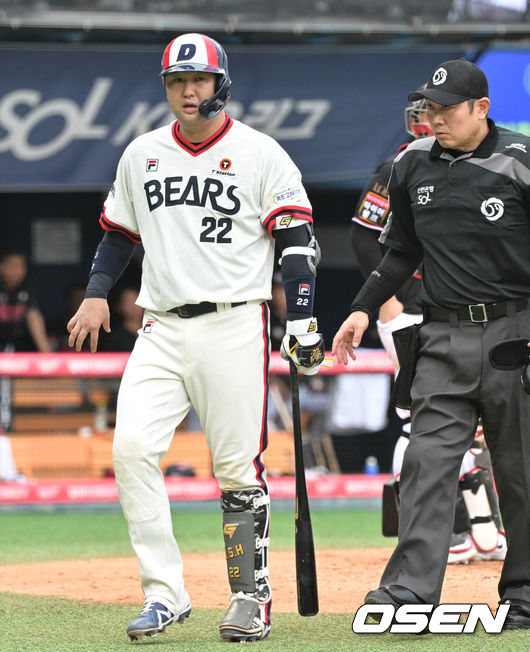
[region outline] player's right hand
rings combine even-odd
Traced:
[[[90,348],[91,352],[96,352],[98,343],[99,330],[102,326],[106,332],[110,334],[110,313],[107,300],[102,298],[85,298],[76,313],[69,321],[67,325],[67,329],[70,334],[68,341],[70,347],[75,347],[76,351],[80,352],[87,335],[90,335]]]
[[[331,355],[336,357],[338,362],[347,365],[349,356],[352,360],[356,360],[354,349],[359,347],[363,335],[369,324],[369,318],[368,314],[362,311],[355,311],[345,320],[333,339]]]
[[[280,353],[282,358],[286,360],[292,360],[296,366],[298,371],[305,375],[313,375],[317,373],[324,359],[324,341],[322,335],[317,332],[315,333],[295,336],[293,335],[285,334],[281,344]]]
[[[296,320],[287,320],[286,325],[286,333],[281,343],[280,352],[282,358],[286,360],[292,360],[296,366],[299,372],[305,375],[311,375],[316,374],[324,359],[324,341],[322,336],[317,330],[318,326],[317,321],[313,316]]]

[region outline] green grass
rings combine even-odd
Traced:
[[[138,606],[84,602],[61,598],[2,593],[0,597],[0,652],[82,652],[111,652],[139,647],[158,650],[210,652],[231,650],[218,637],[218,624],[223,614],[222,610],[196,608],[184,626],[173,626],[163,635],[133,643],[128,640],[124,630],[127,623],[138,614]],[[273,628],[270,638],[256,644],[256,649],[272,651],[329,652],[376,650],[383,652],[438,652],[527,651],[530,632],[521,631],[505,632],[501,636],[487,635],[482,631],[472,635],[354,635],[351,630],[352,614],[321,614],[311,618],[302,618],[297,613],[283,614],[273,612]],[[132,556],[126,525],[121,512],[0,512],[0,564],[19,563],[39,560],[84,559],[95,557]],[[327,511],[313,508],[312,517],[316,549],[356,547],[393,546],[396,540],[383,538],[380,533],[380,512],[355,510]],[[188,510],[176,509],[173,514],[174,528],[183,552],[223,551],[220,511],[192,511]],[[271,520],[271,547],[277,550],[294,548],[293,511],[273,510]]]
[[[126,523],[120,512],[80,512],[65,511],[48,513],[38,512],[8,513],[0,514],[0,564],[50,560],[129,556],[133,555],[129,540]],[[354,547],[392,547],[396,540],[382,537],[380,533],[380,513],[376,511],[315,511],[311,514],[316,548],[320,549]],[[195,512],[174,510],[173,515],[174,530],[181,549],[183,553],[221,551],[223,547],[222,530],[222,519],[220,511],[203,511]],[[273,550],[294,549],[294,517],[292,512],[275,511],[273,507],[271,518],[271,546]]]
[[[196,609],[183,626],[173,625],[165,633],[152,638],[145,638],[135,643],[130,642],[125,633],[125,625],[138,614],[138,608],[133,605],[110,605],[79,602],[56,598],[44,598],[3,593],[0,605],[0,620],[2,627],[0,650],[7,652],[35,651],[39,652],[110,652],[135,649],[208,652],[213,651],[227,652],[232,648],[219,639],[218,624],[223,614],[219,609]],[[505,650],[511,652],[528,650],[528,632],[505,632],[499,636],[485,634],[481,631],[469,636],[433,635],[422,636],[408,635],[354,635],[351,630],[351,616],[342,614],[320,614],[311,618],[303,618],[295,614],[273,614],[273,630],[269,638],[256,644],[252,649],[267,651],[320,652],[336,652],[356,650],[377,650],[383,652],[476,652]]]

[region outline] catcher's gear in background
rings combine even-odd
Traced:
[[[215,94],[210,98],[199,105],[199,113],[210,120],[216,117],[230,98],[230,91],[231,81],[229,76],[227,58],[225,51],[219,43],[210,37],[200,34],[186,34],[171,41],[164,52],[162,60],[162,70],[160,74],[163,78],[168,74],[176,72],[196,71],[213,73],[217,75]]]
[[[426,103],[425,99],[420,99],[409,104],[404,110],[405,126],[406,131],[415,138],[421,138],[429,136],[432,136],[432,131],[426,117]],[[423,90],[427,87],[425,83],[417,91]]]
[[[307,375],[313,375],[317,373],[320,366],[324,359],[325,352],[323,336],[317,332],[317,320],[314,318],[302,319],[304,320],[287,321],[286,328],[286,334],[282,341],[280,353],[283,359],[293,361],[300,373]]]
[[[493,481],[490,469],[478,469],[465,475],[459,482],[459,493],[461,492],[470,523],[471,535],[477,548],[484,552],[489,552],[498,546],[498,534],[500,527],[500,522],[497,497],[493,489]],[[456,531],[461,532],[458,528]]]
[[[474,441],[474,445],[465,455],[461,470],[461,475],[457,489],[457,498],[453,531],[457,536],[449,551],[448,563],[467,563],[470,559],[485,560],[502,560],[506,552],[506,544],[504,534],[501,529],[498,501],[491,470],[491,461],[489,451],[484,447],[483,438],[480,434]],[[384,536],[397,536],[399,519],[399,482],[397,478],[392,478],[384,485],[382,511],[382,530]],[[407,440],[402,436],[401,457],[406,447]]]
[[[486,561],[491,560],[503,560],[507,551],[505,535],[502,530],[498,501],[492,474],[490,453],[485,446],[483,434],[478,434],[470,450],[464,458],[463,467],[467,461],[469,470],[461,475],[458,486],[455,513],[454,533],[459,535],[460,541],[452,542],[447,563],[466,563],[471,559]],[[471,453],[475,453],[475,460],[470,459]],[[477,432],[481,433],[481,425]]]
[[[220,636],[227,641],[250,641],[265,638],[270,630],[270,616],[271,590],[268,578],[267,551],[270,540],[268,536],[270,515],[270,498],[262,489],[255,488],[247,490],[221,491],[221,505],[223,512],[223,529],[229,581],[232,592],[230,605],[220,624]]]

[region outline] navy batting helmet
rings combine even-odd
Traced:
[[[199,107],[199,112],[205,117],[210,120],[216,117],[229,99],[231,82],[228,71],[228,65],[226,53],[220,44],[210,37],[197,33],[190,33],[178,37],[169,43],[164,52],[162,60],[162,70],[160,74],[163,77],[172,72],[198,71],[214,73],[217,77],[215,94],[209,99],[202,102]]]

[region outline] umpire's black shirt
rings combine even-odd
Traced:
[[[416,140],[395,158],[389,185],[392,221],[385,245],[423,260],[422,304],[454,308],[467,304],[488,303],[530,296],[530,137],[497,126],[488,118],[489,133],[474,152],[462,153],[442,148],[434,137]]]

